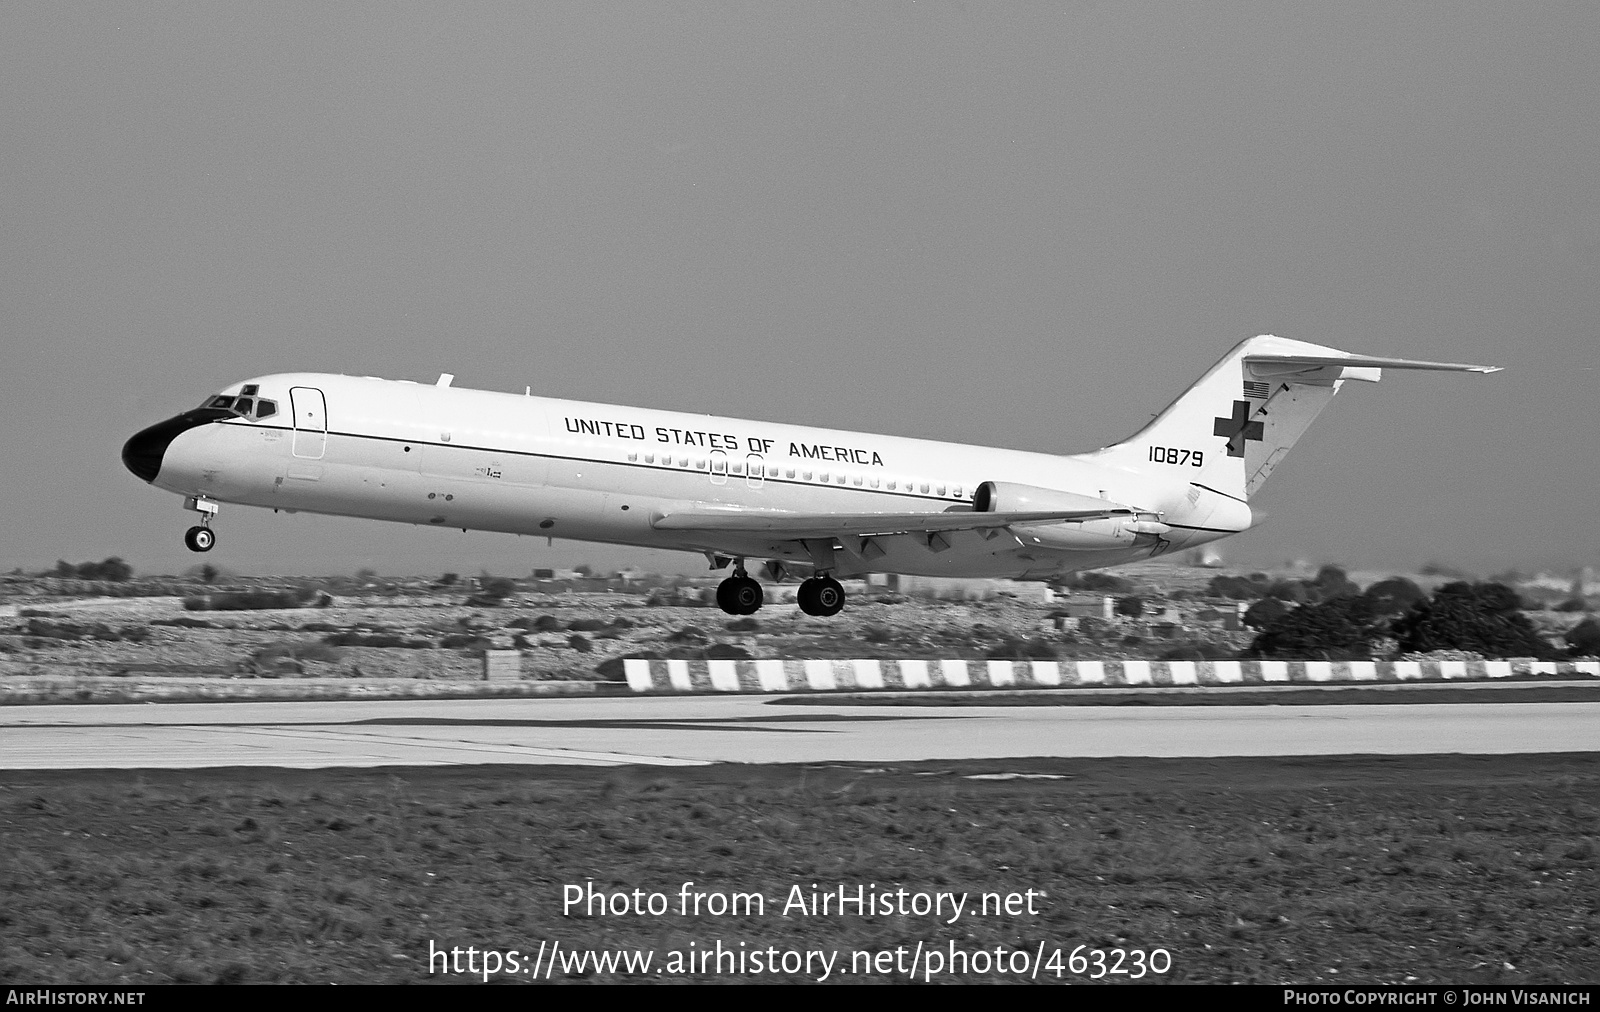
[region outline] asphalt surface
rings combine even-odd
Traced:
[[[848,700],[791,705],[782,696],[670,697],[77,705],[0,707],[0,769],[190,769],[232,767],[316,768],[496,764],[545,764],[681,766],[720,763],[900,762],[1021,757],[1180,757],[1451,754],[1472,755],[1600,751],[1600,702],[1519,702],[1158,707],[852,705]]]

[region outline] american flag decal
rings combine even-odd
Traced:
[[[1246,398],[1268,399],[1271,391],[1271,384],[1266,382],[1243,381],[1243,393]]]

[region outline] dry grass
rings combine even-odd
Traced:
[[[21,772],[0,777],[0,982],[318,981],[409,982],[428,979],[428,945],[533,950],[545,939],[570,947],[669,948],[695,942],[849,950],[903,945],[1164,947],[1173,954],[1173,982],[1571,982],[1600,980],[1600,876],[1594,839],[1600,827],[1600,758],[1587,755],[1260,760],[1012,760],[886,769],[723,766],[674,772],[551,768],[464,768],[394,771]],[[1048,894],[1038,917],[966,917],[952,926],[916,916],[785,918],[775,913],[791,884],[985,892],[1042,889]],[[762,891],[771,903],[765,917],[562,917],[561,886],[593,879],[598,889]],[[1063,779],[981,781],[963,775],[998,770],[1058,773]]]

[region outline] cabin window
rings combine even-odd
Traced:
[[[962,495],[962,486],[958,486],[953,487],[951,495],[959,499]]]
[[[859,487],[863,485],[863,479],[861,475],[857,475],[853,477],[852,482],[854,486]]]
[[[940,484],[937,488],[937,493],[940,497],[946,495],[946,486]]]
[[[876,476],[870,479],[870,487],[875,489],[879,487],[879,480]]]
[[[655,456],[652,452],[652,454],[646,454],[644,457],[644,462],[648,464],[653,464],[655,461]]]
[[[802,474],[803,480],[808,481],[813,480],[813,472],[807,471]]]
[[[921,493],[926,494],[929,492],[929,485],[926,483],[922,483],[920,487]]]
[[[682,468],[686,468],[689,464],[689,458],[682,458],[679,462],[678,466]]]
[[[892,479],[887,482],[887,490],[893,491],[897,489],[897,481]]]
[[[627,460],[630,462],[636,462],[638,458],[638,453],[629,453],[627,456]]]

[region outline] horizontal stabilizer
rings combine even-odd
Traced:
[[[1246,354],[1243,360],[1258,372],[1277,372],[1276,367],[1282,366],[1289,371],[1330,367],[1413,369],[1468,372],[1487,374],[1502,371],[1502,367],[1378,357],[1353,354],[1349,355],[1327,356],[1265,353],[1267,354]]]
[[[1068,511],[990,512],[834,513],[807,514],[779,511],[705,507],[693,507],[663,512],[653,520],[652,527],[661,530],[767,534],[789,539],[823,538],[843,535],[868,536],[999,528],[1011,525],[1093,520],[1134,514],[1135,510],[1107,502],[1103,508]]]

